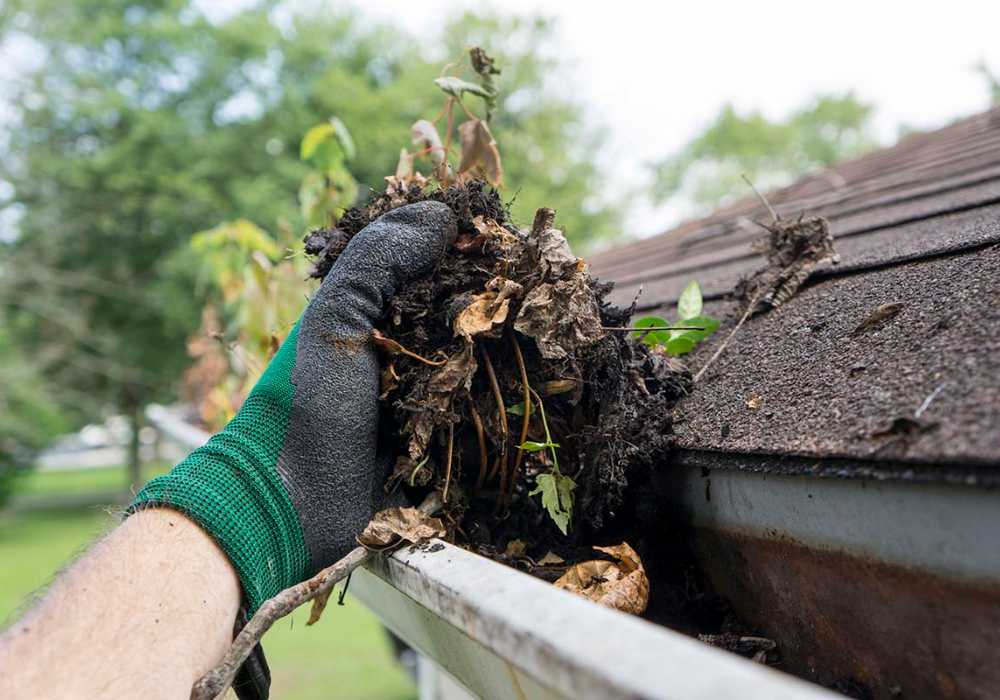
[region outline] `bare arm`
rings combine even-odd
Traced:
[[[240,585],[232,565],[212,539],[202,529],[178,512],[166,509],[149,509],[131,516],[70,569],[25,617],[14,624],[0,637],[0,698],[128,697],[188,698],[195,681],[221,659],[233,638],[233,628],[240,600]]]

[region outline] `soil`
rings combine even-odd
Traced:
[[[630,543],[643,559],[652,586],[646,617],[689,634],[714,634],[740,652],[740,637],[752,633],[735,620],[728,602],[710,591],[694,564],[684,533],[668,522],[666,509],[649,482],[654,467],[665,464],[672,445],[671,405],[691,389],[691,374],[681,362],[632,339],[626,328],[633,312],[604,302],[612,286],[594,281],[555,227],[552,210],[540,209],[530,230],[518,231],[496,191],[475,183],[426,194],[416,186],[403,193],[378,195],[367,207],[347,210],[334,229],[316,229],[306,239],[306,251],[315,258],[314,277],[324,278],[351,237],[380,215],[397,206],[427,199],[446,203],[459,220],[459,239],[433,274],[398,292],[377,328],[383,368],[379,443],[390,448],[396,465],[386,490],[402,489],[417,503],[433,488],[446,494],[445,520],[450,524],[456,543],[547,580],[555,580],[566,567],[535,564],[549,551],[572,563],[596,558],[592,546]],[[551,451],[521,452],[524,416],[506,410],[526,404],[519,352],[528,384],[541,400],[562,473],[575,481],[575,502],[567,536],[563,534],[532,492],[538,475],[553,471]],[[536,402],[526,429],[527,440],[545,443],[545,429]],[[508,545],[517,539],[525,545],[516,555],[508,555]]]

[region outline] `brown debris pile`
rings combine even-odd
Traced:
[[[535,548],[547,543],[553,547],[595,535],[625,498],[625,490],[635,473],[647,471],[671,444],[670,403],[686,391],[691,379],[685,370],[612,328],[625,326],[631,314],[603,302],[611,287],[592,280],[584,261],[574,256],[550,209],[540,209],[529,232],[513,227],[497,193],[476,182],[426,194],[418,186],[383,194],[366,208],[348,210],[334,229],[317,230],[306,239],[307,252],[316,257],[315,277],[324,277],[350,238],[379,215],[397,206],[426,199],[441,201],[450,206],[459,220],[459,239],[433,274],[397,292],[377,330],[376,341],[382,351],[381,445],[394,448],[395,469],[386,489],[404,488],[415,501],[432,489],[441,492],[446,502],[444,516],[458,539],[486,553],[501,553],[516,538]],[[571,509],[572,518],[556,527],[554,509]],[[556,485],[538,496],[542,484]],[[569,540],[559,532],[565,526]]]
[[[738,284],[736,294],[748,311],[753,313],[779,307],[792,297],[817,265],[827,260],[838,262],[840,258],[835,251],[828,221],[822,217],[803,217],[796,220],[777,218],[769,225],[760,224],[767,230],[767,235],[754,242],[751,249],[762,254],[768,260],[766,265]]]

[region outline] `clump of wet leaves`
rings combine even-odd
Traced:
[[[605,303],[610,287],[591,278],[585,262],[574,256],[550,209],[540,209],[530,229],[522,231],[513,226],[497,192],[481,181],[428,191],[415,185],[402,197],[386,192],[365,208],[347,211],[335,229],[314,232],[307,244],[316,257],[316,275],[322,278],[352,235],[389,209],[422,199],[444,202],[455,212],[459,225],[459,238],[433,274],[397,291],[375,333],[382,366],[380,445],[391,448],[396,465],[385,488],[409,490],[415,500],[434,488],[445,496],[445,519],[469,545],[503,550],[507,542],[518,538],[534,546],[593,536],[622,502],[632,474],[649,469],[671,444],[670,403],[688,390],[691,376],[674,360],[629,337],[625,327],[632,312]]]

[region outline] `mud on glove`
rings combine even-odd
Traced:
[[[376,454],[379,373],[371,328],[398,285],[430,272],[456,238],[456,224],[452,211],[440,203],[422,202],[391,211],[355,235],[231,423],[167,474],[150,482],[138,493],[128,512],[152,505],[173,508],[191,517],[217,541],[237,570],[250,616],[268,598],[338,560],[356,546],[355,538],[384,500],[383,485],[386,475]]]

